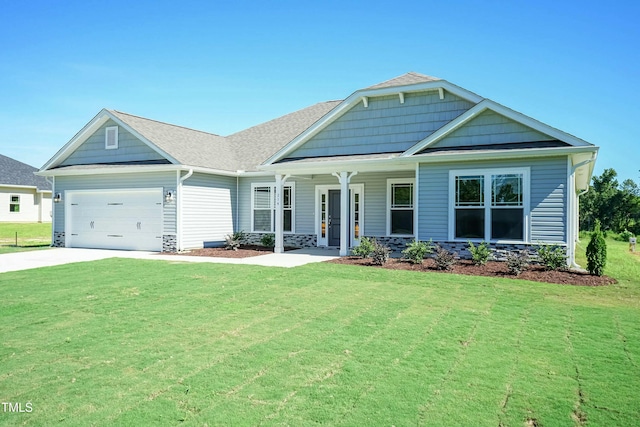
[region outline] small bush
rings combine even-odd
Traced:
[[[486,242],[481,242],[478,246],[474,246],[474,245],[470,240],[468,249],[471,254],[474,265],[484,265],[492,258],[492,254],[490,248]]]
[[[623,231],[619,233],[617,240],[623,241],[628,243],[630,238],[635,237],[635,235],[630,231],[626,229],[623,230]]]
[[[540,263],[545,266],[546,271],[552,271],[566,268],[566,255],[565,251],[562,247],[554,245],[539,245],[537,251],[537,255]]]
[[[373,246],[373,250],[371,254],[372,264],[381,266],[384,265],[388,260],[390,255],[391,249],[378,242],[374,240]]]
[[[409,260],[415,264],[421,264],[426,254],[433,252],[433,245],[431,241],[427,242],[415,240],[407,245],[407,246],[402,252],[405,258]]]
[[[239,231],[225,236],[225,243],[226,241],[225,248],[228,250],[232,250],[236,251],[244,243],[246,236],[243,231]]]
[[[529,265],[529,257],[527,251],[510,251],[506,256],[507,267],[510,274],[517,276],[527,269]]]
[[[450,270],[455,263],[456,263],[456,259],[457,253],[453,252],[453,253],[443,248],[438,245],[436,245],[434,261],[438,270]]]
[[[260,240],[261,244],[261,245],[266,247],[273,248],[275,245],[275,235],[273,234],[263,234]]]
[[[603,275],[606,264],[607,251],[606,242],[603,236],[603,234],[600,228],[600,221],[596,220],[594,231],[592,234],[591,239],[586,249],[587,265],[587,269],[591,275],[599,276]]]
[[[360,240],[360,244],[352,249],[352,255],[358,256],[362,258],[366,258],[370,257],[374,249],[374,245],[376,242],[375,238],[362,237]]]

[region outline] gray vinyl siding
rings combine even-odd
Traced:
[[[148,146],[122,127],[118,126],[118,149],[105,149],[105,127],[116,126],[115,122],[109,120],[72,153],[69,157],[62,162],[61,166],[89,164],[133,162],[167,160]]]
[[[551,158],[509,161],[493,161],[435,164],[421,164],[419,170],[419,226],[418,235],[420,240],[448,241],[449,201],[449,171],[463,169],[530,167],[530,242],[566,243],[567,211],[567,157],[556,157]]]
[[[198,248],[221,245],[224,241],[224,236],[233,232],[236,209],[236,177],[230,177],[195,173],[184,182],[182,188],[183,197],[182,206],[182,244],[184,249]]]
[[[365,173],[356,175],[351,179],[351,184],[364,184],[364,216],[363,224],[365,236],[386,236],[386,217],[387,179],[394,178],[414,178],[414,171],[391,172]],[[295,234],[315,234],[316,192],[316,185],[339,185],[337,178],[330,175],[317,175],[310,179],[300,179],[292,178],[286,182],[295,182]],[[239,189],[241,194],[239,204],[240,229],[247,232],[251,231],[251,184],[263,182],[273,184],[275,181],[274,177],[257,177],[255,178],[241,178]]]
[[[487,110],[476,117],[438,142],[431,146],[431,148],[452,147],[458,147],[478,145],[546,141],[555,139],[492,111]]]
[[[151,173],[119,174],[114,174],[75,176],[59,176],[55,178],[55,191],[61,193],[64,201],[66,191],[79,190],[131,189],[154,188],[161,188],[165,191],[170,189],[175,191],[176,185],[176,176],[175,172],[155,172]],[[164,204],[163,211],[163,234],[176,234],[176,202]],[[55,218],[54,231],[63,232],[65,225],[65,212],[64,210],[65,202],[52,204],[55,211]]]
[[[474,104],[447,92],[444,99],[440,100],[437,92],[405,94],[405,101],[402,105],[398,95],[370,98],[366,109],[361,101],[288,156],[290,158],[363,154],[393,152],[403,152],[441,127],[471,108]]]

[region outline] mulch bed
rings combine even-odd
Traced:
[[[382,267],[373,265],[370,259],[364,259],[352,256],[348,256],[326,262],[350,265],[370,266],[395,270],[426,271],[480,276],[508,278],[560,284],[583,286],[603,286],[617,283],[616,279],[606,276],[592,276],[585,272],[572,270],[560,271],[546,271],[543,266],[531,264],[527,270],[517,276],[511,275],[508,271],[506,263],[491,261],[483,266],[476,266],[469,260],[460,260],[448,271],[437,270],[433,259],[425,259],[423,264],[415,264],[403,259],[392,258]]]
[[[208,248],[198,249],[177,253],[175,255],[199,256],[212,257],[235,258],[244,258],[251,257],[273,253],[273,248],[268,248],[263,246],[245,245],[236,250],[228,250],[224,248]],[[294,248],[284,247],[285,251],[293,250],[298,248]]]
[[[350,265],[369,266],[394,270],[425,271],[493,277],[499,277],[569,285],[586,286],[603,286],[617,283],[616,279],[606,276],[592,276],[585,272],[572,270],[558,271],[546,271],[543,266],[533,264],[525,271],[518,276],[511,275],[507,269],[506,263],[491,261],[484,266],[476,266],[469,260],[460,260],[448,271],[437,270],[433,259],[425,259],[423,264],[414,264],[404,259],[392,258],[382,267],[373,265],[370,259],[364,259],[352,256],[347,256],[328,261],[332,263]],[[203,248],[175,254],[179,255],[232,258],[245,258],[273,253],[273,248],[267,248],[262,246],[244,245],[235,251],[222,248]],[[298,248],[285,247],[285,251],[294,250]]]

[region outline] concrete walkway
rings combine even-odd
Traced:
[[[266,266],[287,268],[301,266],[309,263],[320,262],[338,258],[338,249],[309,248],[291,251],[281,254],[269,254],[245,258],[230,258],[177,255],[169,255],[151,252],[91,249],[71,248],[53,248],[49,249],[12,253],[0,255],[0,273],[14,271],[79,262],[92,261],[116,257],[180,262],[217,263]]]

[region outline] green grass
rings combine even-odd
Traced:
[[[608,274],[618,275],[619,285],[591,288],[433,273],[418,273],[326,264],[287,269],[215,264],[209,265],[118,259],[0,274],[0,401],[32,403],[32,413],[16,414],[0,412],[0,425],[69,425],[337,425],[520,426],[536,424],[540,426],[635,426],[640,419],[637,395],[640,388],[640,259],[611,244]]]
[[[51,223],[0,223],[0,253],[16,252],[46,248],[51,245]],[[16,243],[16,232],[17,234],[17,246]]]

